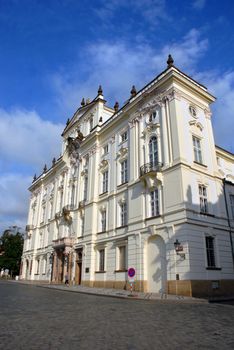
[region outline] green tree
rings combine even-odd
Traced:
[[[19,275],[20,269],[20,265],[23,248],[24,238],[23,240],[23,236],[24,235],[19,232],[15,234],[9,229],[5,230],[3,234],[0,238],[0,271],[3,267],[5,269],[9,269],[10,272],[12,276]]]

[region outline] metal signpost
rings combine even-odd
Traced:
[[[130,285],[130,292],[131,292],[130,296],[133,296],[133,284],[135,281],[135,274],[136,272],[134,268],[132,267],[128,269],[128,277]]]

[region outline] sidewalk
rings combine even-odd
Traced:
[[[80,285],[68,286],[61,284],[53,284],[24,281],[11,281],[13,282],[23,284],[32,285],[43,288],[53,289],[70,292],[87,294],[119,298],[129,299],[148,300],[174,301],[177,302],[185,302],[190,303],[188,302],[206,303],[209,301],[205,299],[174,295],[154,293],[149,293],[137,292],[133,291],[133,293],[127,290],[110,289],[104,288],[87,287]]]

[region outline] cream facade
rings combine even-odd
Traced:
[[[205,87],[192,79],[174,66],[173,61],[169,56],[166,69],[151,82],[138,92],[132,88],[130,97],[122,108],[115,104],[114,109],[107,107],[101,87],[94,101],[84,101],[63,130],[62,156],[52,162],[52,166],[35,179],[30,188],[31,196],[22,263],[21,279],[62,283],[67,273],[70,283],[109,288],[129,288],[127,269],[133,266],[136,270],[135,289],[140,291],[200,296],[234,294],[234,257],[233,253],[234,231],[234,155],[216,146],[214,142],[210,106],[215,100]]]

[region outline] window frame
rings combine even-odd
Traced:
[[[120,227],[123,227],[127,225],[127,203],[125,202],[121,203],[120,204]]]
[[[208,214],[209,213],[208,202],[208,195],[207,186],[203,184],[200,184],[198,185],[199,197],[200,213],[204,214]],[[204,191],[205,189],[205,193],[204,195]]]
[[[98,272],[105,272],[105,248],[102,248],[98,250]]]
[[[153,165],[151,166],[156,166],[159,162],[159,156],[158,141],[158,137],[156,135],[152,135],[154,136],[150,137],[148,145],[149,149],[149,163]]]
[[[229,196],[230,200],[230,206],[232,218],[233,221],[234,219],[234,194],[230,194],[230,198]]]
[[[159,216],[160,214],[160,206],[159,193],[159,189],[157,188],[153,189],[155,190],[150,191],[150,211],[151,217]]]
[[[124,159],[124,160],[120,162],[120,184],[123,184],[128,182],[128,159]]]
[[[120,143],[123,143],[127,141],[128,139],[128,130],[126,130],[120,134]]]
[[[109,178],[109,171],[108,169],[106,170],[102,173],[102,193],[104,193],[108,192]]]
[[[204,165],[203,161],[202,146],[202,142],[201,138],[194,135],[192,135],[193,152],[194,162]]]
[[[215,238],[212,236],[210,236],[206,235],[205,238],[206,256],[206,262],[207,268],[216,268],[217,266],[216,260]]]

